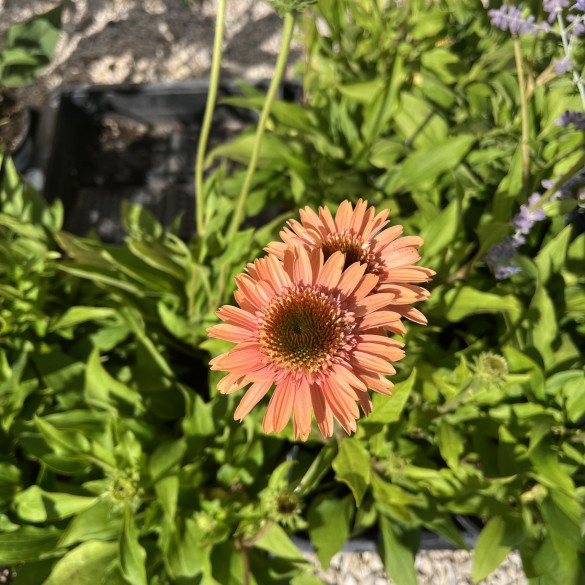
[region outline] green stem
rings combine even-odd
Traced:
[[[208,139],[213,117],[219,82],[220,67],[226,8],[226,0],[218,0],[218,9],[215,32],[210,79],[205,112],[200,134],[195,165],[195,185],[196,207],[196,224],[198,235],[202,236],[205,230],[204,215],[203,170],[205,153]]]
[[[519,86],[519,90],[521,110],[521,118],[522,134],[521,143],[522,165],[522,171],[525,187],[529,174],[529,157],[528,118],[528,114],[526,92],[521,50],[520,41],[518,37],[514,36],[513,40],[515,60]]]
[[[264,134],[271,108],[278,88],[285,71],[288,58],[295,21],[295,17],[291,13],[287,13],[284,18],[284,22],[282,42],[273,77],[266,96],[258,124],[253,148],[247,171],[234,214],[228,235],[228,241],[232,241],[236,234],[243,217],[245,203],[250,189],[253,177],[257,164]]]

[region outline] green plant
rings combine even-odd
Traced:
[[[477,582],[494,570],[513,547],[520,551],[526,576],[543,585],[580,585],[584,574],[585,450],[584,446],[585,382],[583,367],[585,237],[576,192],[583,187],[583,134],[554,124],[564,111],[579,108],[577,90],[552,71],[560,47],[547,36],[510,38],[493,29],[480,3],[420,0],[399,4],[322,0],[311,9],[324,24],[324,34],[305,16],[304,105],[277,101],[266,107],[265,97],[251,89],[225,102],[265,111],[260,129],[250,129],[206,155],[208,165],[220,158],[220,164],[198,181],[201,233],[184,243],[137,205],[124,205],[125,243],[112,246],[62,232],[59,206],[49,209],[17,176],[6,158],[1,193],[0,235],[2,263],[0,361],[0,562],[17,566],[16,583],[51,585],[76,575],[77,583],[234,583],[319,583],[289,537],[294,530],[311,539],[323,567],[351,536],[380,531],[380,550],[388,574],[400,585],[416,584],[413,560],[423,528],[466,548],[453,515],[471,516],[482,528],[475,551],[473,577]],[[305,445],[293,445],[291,428],[275,436],[260,433],[262,407],[237,424],[232,419],[237,397],[217,395],[218,374],[207,369],[208,357],[226,351],[226,343],[207,339],[206,328],[217,321],[213,311],[231,299],[234,276],[259,254],[300,204],[334,206],[354,194],[391,211],[408,232],[425,238],[422,263],[438,272],[426,311],[430,325],[407,328],[407,358],[400,363],[393,399],[375,396],[373,410],[350,439],[339,434],[326,443],[315,433]],[[514,232],[515,217],[541,210],[516,258],[518,273],[498,281],[488,262],[492,247]],[[244,223],[275,203],[288,211],[256,231]],[[534,205],[526,202],[544,181],[553,181]]]

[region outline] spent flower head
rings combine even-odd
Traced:
[[[506,381],[508,374],[508,367],[507,360],[501,355],[491,352],[484,352],[477,357],[475,366],[476,374],[479,378],[485,381],[498,384],[503,383]]]

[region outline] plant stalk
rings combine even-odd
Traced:
[[[519,88],[521,111],[521,120],[522,134],[521,143],[522,165],[522,172],[525,188],[529,173],[529,150],[528,127],[528,114],[525,82],[523,68],[520,41],[518,37],[514,36],[513,40],[515,61],[517,72]]]
[[[228,235],[228,241],[232,240],[237,232],[243,217],[245,203],[250,190],[252,180],[257,164],[266,126],[272,105],[278,88],[285,72],[295,22],[295,18],[292,13],[287,13],[284,18],[284,23],[282,41],[273,77],[270,84],[263,106],[257,128],[255,139],[251,156],[247,171],[237,203]]]
[[[200,237],[205,233],[204,209],[203,178],[203,173],[204,159],[216,101],[219,81],[222,47],[224,31],[226,4],[227,0],[218,0],[218,11],[217,15],[211,68],[210,79],[205,111],[198,144],[195,166],[196,223],[197,232]]]

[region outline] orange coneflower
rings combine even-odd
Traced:
[[[293,414],[294,436],[305,441],[311,431],[312,410],[323,437],[332,436],[334,417],[348,433],[356,430],[356,421],[359,417],[358,401],[366,415],[371,411],[371,401],[367,389],[390,395],[392,384],[383,375],[396,373],[391,363],[404,357],[401,342],[373,332],[400,319],[401,315],[386,308],[396,297],[392,292],[370,294],[378,284],[378,276],[366,273],[366,264],[355,262],[344,269],[347,260],[342,252],[333,252],[326,261],[322,248],[308,252],[302,246],[284,251],[282,262],[272,255],[248,265],[248,273],[236,276],[238,288],[234,294],[239,307],[224,306],[216,313],[225,323],[208,329],[209,336],[237,343],[234,349],[211,360],[212,369],[230,372],[218,384],[219,392],[229,394],[251,384],[235,411],[234,418],[241,421],[274,385],[274,389],[264,417],[263,428],[265,432],[281,432]]]
[[[429,293],[425,288],[407,283],[428,281],[434,274],[433,270],[412,265],[420,259],[418,249],[423,243],[422,237],[414,236],[401,237],[404,229],[399,224],[385,230],[389,210],[384,210],[376,215],[374,207],[369,207],[366,201],[360,199],[354,209],[349,201],[341,202],[334,219],[328,208],[320,207],[317,213],[308,207],[300,211],[300,222],[293,220],[288,221],[290,228],[284,228],[280,233],[283,242],[271,242],[265,250],[282,260],[286,250],[292,246],[303,246],[309,251],[316,248],[323,250],[325,259],[338,250],[345,254],[347,266],[356,261],[367,264],[366,274],[376,275],[380,282],[374,292],[393,294],[395,298],[386,309],[396,312],[417,323],[426,324],[427,320],[421,312],[410,305],[415,302],[428,299]],[[401,322],[396,322],[385,328],[396,333],[405,334],[405,329]]]

